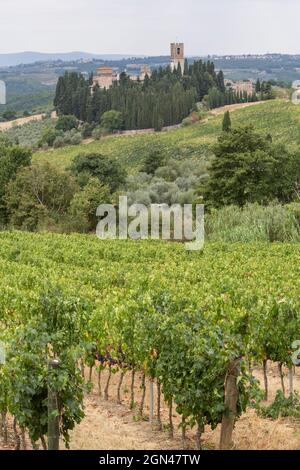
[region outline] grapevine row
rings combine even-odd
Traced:
[[[106,367],[110,373],[120,371],[119,398],[124,375],[130,371],[132,379],[131,408],[136,401],[133,392],[136,373],[156,384],[170,410],[175,409],[182,416],[183,437],[187,427],[197,427],[198,446],[205,426],[215,427],[226,419],[229,405],[224,386],[236,365],[238,400],[234,420],[260,395],[257,382],[249,371],[249,364],[265,364],[270,360],[292,368],[292,343],[299,338],[300,315],[299,302],[299,269],[300,249],[297,245],[265,244],[234,245],[208,244],[202,253],[187,253],[181,245],[156,242],[101,242],[90,236],[33,235],[14,232],[0,235],[0,269],[3,274],[0,281],[0,339],[6,346],[6,363],[0,367],[0,409],[4,422],[7,411],[13,416],[22,432],[28,431],[33,444],[47,435],[47,390],[50,386],[57,393],[60,418],[60,433],[68,446],[70,441],[69,431],[84,417],[83,398],[88,386],[84,382],[79,365],[98,366],[99,374]],[[61,366],[55,371],[48,372],[48,360],[58,358]],[[138,409],[143,412],[143,402]]]

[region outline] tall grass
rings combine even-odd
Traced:
[[[242,208],[235,206],[228,206],[218,210],[214,210],[206,216],[206,236],[207,240],[215,241],[236,242],[252,242],[265,241],[272,242],[276,241],[285,242],[300,242],[300,204],[296,203],[284,206],[276,203],[267,206],[261,206],[257,204],[249,204]]]

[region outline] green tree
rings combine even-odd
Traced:
[[[111,132],[120,128],[131,129],[139,129],[155,127],[159,131],[163,125],[171,125],[180,123],[184,118],[188,116],[196,103],[203,100],[204,96],[208,95],[213,87],[216,91],[211,98],[211,107],[218,107],[230,100],[229,94],[225,92],[224,77],[221,72],[216,73],[214,65],[211,61],[206,63],[200,60],[189,66],[186,61],[183,70],[179,67],[172,72],[170,67],[162,68],[153,71],[151,77],[147,76],[144,82],[133,82],[124,72],[120,76],[119,81],[114,83],[109,89],[101,89],[95,85],[92,94],[90,89],[91,83],[90,77],[87,81],[79,74],[68,72],[58,80],[54,103],[58,114],[74,114],[78,119],[92,123],[98,123],[103,119],[109,121],[102,124]],[[120,119],[116,117],[115,112],[121,113],[124,122],[120,123]],[[114,114],[109,114],[107,119],[106,113],[114,111]]]
[[[50,127],[49,127],[45,129],[38,143],[38,146],[41,147],[44,145],[49,145],[47,146],[52,147],[56,139],[63,136],[63,132]]]
[[[225,86],[224,75],[222,70],[220,70],[217,75],[217,79],[218,89],[222,92],[224,93],[225,91]]]
[[[163,129],[164,125],[164,121],[162,117],[163,116],[158,115],[157,120],[155,120],[154,125],[154,131],[157,132],[161,132]]]
[[[189,68],[188,61],[189,60],[185,59],[184,66],[184,76],[188,76],[189,72]]]
[[[76,177],[81,186],[85,186],[90,178],[91,177],[95,177],[99,179],[102,184],[109,186],[111,192],[114,192],[125,183],[126,174],[124,170],[117,161],[101,154],[95,153],[90,154],[80,154],[75,157],[70,168],[72,172]]]
[[[72,227],[74,231],[84,232],[95,231],[97,224],[96,210],[101,203],[106,204],[111,202],[111,194],[108,186],[104,185],[96,178],[91,178],[83,189],[75,194],[70,205],[70,215],[72,219],[71,227]]]
[[[255,89],[256,93],[260,93],[261,91],[261,84],[259,79],[258,78],[256,82]]]
[[[214,207],[218,207],[233,204],[242,206],[249,202],[267,203],[277,197],[282,189],[285,185],[284,181],[288,175],[288,170],[282,172],[279,180],[274,181],[274,172],[280,165],[280,156],[284,149],[280,145],[280,149],[272,144],[268,138],[257,133],[256,133],[251,126],[237,129],[222,134],[215,148],[215,157],[212,163],[210,171],[210,177],[204,189],[204,196],[206,203]]]
[[[164,157],[160,149],[155,149],[154,147],[154,149],[150,151],[146,157],[144,164],[142,168],[142,171],[148,174],[154,174],[155,172],[158,168],[163,166],[164,162]]]
[[[229,132],[231,129],[231,120],[229,111],[226,111],[224,114],[222,126],[222,130],[225,132]]]
[[[14,110],[8,109],[7,109],[2,115],[5,120],[8,121],[13,120],[17,118],[16,112]]]
[[[273,99],[275,95],[274,94],[271,81],[265,81],[261,83],[261,98],[262,100],[266,100]]]
[[[65,132],[69,131],[78,127],[78,123],[77,118],[73,115],[62,115],[64,116],[59,116],[59,117],[56,124],[55,129],[61,131]]]
[[[13,181],[9,182],[6,187],[4,199],[10,224],[14,227],[32,231],[49,226],[52,228],[59,222],[61,217],[67,212],[71,201],[75,193],[78,189],[74,179],[67,173],[56,168],[47,163],[40,163],[20,169]]]
[[[152,126],[156,132],[160,132],[163,129],[164,123],[160,110],[159,105],[156,105],[153,112],[153,117]]]
[[[105,112],[101,117],[100,121],[101,127],[109,131],[110,132],[114,132],[118,130],[121,130],[123,126],[123,122],[122,113],[118,111],[114,110],[110,110],[110,111]]]
[[[87,80],[80,74],[73,72],[67,72],[64,76],[59,78],[56,89],[54,101],[54,105],[58,114],[61,115],[74,115],[80,119],[85,116],[88,97],[90,94],[90,89],[89,80]]]
[[[6,185],[11,181],[15,179],[18,169],[30,165],[31,161],[31,151],[27,149],[18,146],[14,146],[8,143],[5,139],[1,139],[0,142],[0,222],[4,225],[7,221],[7,213],[6,206],[3,199],[4,198],[5,190]]]

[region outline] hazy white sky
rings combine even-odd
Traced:
[[[124,54],[169,55],[169,42],[179,39],[186,43],[186,54],[191,55],[281,52],[300,53],[300,0],[0,0],[0,53],[30,50],[46,52],[64,52],[77,50],[96,53],[120,53]]]

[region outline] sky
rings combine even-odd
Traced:
[[[169,43],[178,40],[185,43],[186,55],[268,53],[266,52],[300,53],[300,0],[295,0],[0,0],[0,53],[28,51],[59,52],[82,51],[103,54],[169,55]]]

